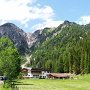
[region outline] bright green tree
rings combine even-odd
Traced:
[[[2,71],[3,75],[7,77],[6,83],[7,82],[11,85],[12,80],[16,79],[19,74],[20,70],[20,62],[21,60],[18,52],[13,43],[9,38],[4,37],[0,39],[0,70]]]

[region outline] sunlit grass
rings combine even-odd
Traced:
[[[76,76],[76,78],[74,79],[68,79],[64,80],[60,79],[27,79],[17,80],[16,86],[18,87],[18,90],[90,90],[90,75],[85,75],[81,76]],[[0,89],[0,90],[4,90],[5,89]]]

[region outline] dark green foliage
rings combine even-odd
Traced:
[[[86,73],[90,73],[90,26],[89,24],[85,26],[81,26],[77,24],[73,23],[68,23],[64,25],[62,25],[57,28],[52,32],[49,34],[53,36],[51,37],[47,40],[43,41],[39,47],[34,49],[34,51],[32,55],[31,61],[31,65],[34,67],[38,67],[49,68],[54,72],[69,72],[77,74],[82,73],[82,74]],[[55,35],[54,35],[57,31],[58,33]]]

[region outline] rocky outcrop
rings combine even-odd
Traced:
[[[11,23],[7,23],[3,25],[0,26],[0,37],[8,37],[12,40],[14,44],[18,49],[21,54],[25,54],[26,52],[30,52],[34,50],[36,48],[42,43],[46,40],[50,39],[48,38],[53,38],[54,37],[60,33],[62,32],[60,31],[64,30],[62,29],[69,25],[75,24],[72,22],[70,22],[66,20],[65,22],[64,20],[64,23],[59,25],[57,28],[46,28],[39,30],[37,30],[33,33],[26,33],[21,29],[15,25]]]
[[[40,39],[39,36],[41,35],[42,31],[43,30],[38,30],[33,33],[27,33],[26,36],[29,49],[30,48],[34,45],[32,44],[34,44]]]
[[[26,33],[21,29],[15,25],[11,23],[7,23],[5,24],[0,26],[0,37],[8,37],[12,40],[14,44],[17,48],[21,54],[25,54],[26,50],[28,47],[27,41],[26,38]]]

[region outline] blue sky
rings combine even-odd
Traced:
[[[90,0],[0,0],[0,25],[1,25],[7,22],[10,22],[15,24],[21,28],[26,32],[33,32],[38,29],[42,29],[46,27],[56,27],[62,23],[63,23],[64,20],[67,20],[79,23],[80,24],[86,24],[90,22]]]

